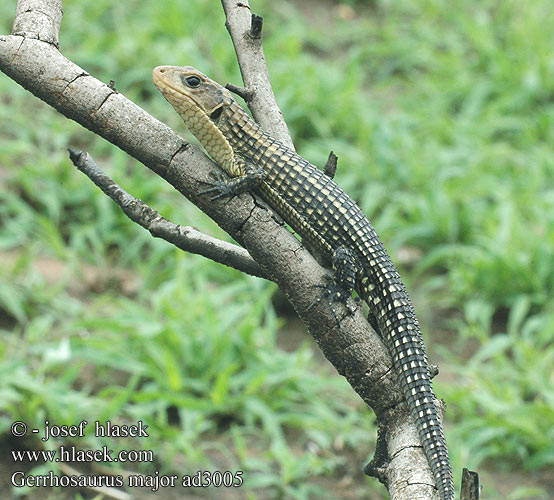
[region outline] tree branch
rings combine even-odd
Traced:
[[[57,49],[57,22],[53,22],[61,11],[61,0],[19,0],[16,20],[17,34],[0,37],[0,69],[21,85],[62,113],[125,151],[162,177],[213,219],[236,240],[244,246],[265,275],[278,283],[326,356],[376,414],[380,426],[384,431],[389,458],[380,469],[393,499],[436,499],[434,483],[396,377],[389,354],[380,339],[370,327],[360,308],[338,320],[325,300],[308,310],[327,273],[282,224],[276,220],[272,211],[250,194],[223,201],[198,195],[206,181],[220,171],[199,149],[187,143],[162,123],[66,58]],[[244,36],[250,29],[251,14],[247,3],[223,0],[229,31],[234,42],[246,87],[254,92],[250,105],[257,120],[272,135],[292,147],[287,128],[275,103],[259,39]],[[23,4],[40,6],[35,17],[26,14]]]
[[[12,30],[12,35],[18,35],[23,37],[41,40],[52,45],[57,48],[59,47],[59,32],[63,14],[62,3],[60,0],[18,0],[14,22]]]
[[[253,15],[247,0],[221,0],[226,16],[226,27],[230,35],[235,48],[241,73],[246,89],[251,92],[251,97],[247,103],[255,119],[266,132],[282,142],[288,147],[294,150],[294,146],[287,126],[275,98],[271,84],[262,45],[261,36],[262,25],[260,16]]]
[[[176,225],[163,217],[156,211],[140,200],[130,195],[100,169],[89,154],[69,148],[70,159],[77,168],[82,172],[119,206],[130,219],[145,228],[154,236],[165,240],[183,250],[192,253],[201,255],[214,261],[234,268],[251,275],[264,278],[263,272],[244,248],[232,244],[209,236],[189,226]]]

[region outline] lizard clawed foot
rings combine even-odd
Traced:
[[[197,181],[201,184],[204,184],[209,186],[213,186],[219,182],[226,182],[228,179],[227,175],[226,177],[222,172],[210,172],[208,175],[210,179],[211,180],[201,180]]]
[[[326,285],[319,285],[318,288],[324,288],[323,292],[308,306],[307,310],[311,310],[313,307],[324,299],[327,298],[335,319],[340,322],[339,318],[335,309],[334,305],[338,302],[342,303],[347,309],[350,315],[357,309],[348,305],[348,299],[350,295],[342,288],[330,279]]]
[[[313,286],[316,288],[320,288],[320,289],[324,288],[324,289],[328,288],[331,283],[333,283],[333,279],[332,278],[329,274],[325,274],[324,276],[323,274],[323,278],[326,283],[324,284],[317,284]],[[325,291],[321,296],[316,299],[308,308],[308,310],[311,308],[324,297],[324,296]]]
[[[215,193],[215,195],[211,197],[212,202],[213,201],[223,197],[230,197],[231,200],[235,195],[235,193],[232,187],[224,181],[220,180],[215,182],[201,181],[205,184],[212,186],[211,187],[198,193],[200,195]]]

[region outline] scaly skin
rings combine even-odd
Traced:
[[[386,344],[400,378],[408,405],[416,424],[421,442],[434,476],[441,500],[454,500],[454,490],[448,452],[432,388],[428,363],[418,321],[402,280],[373,227],[357,205],[333,180],[303,158],[264,132],[237,103],[227,90],[192,67],[159,66],[153,72],[153,82],[183,119],[188,128],[199,140],[213,160],[221,166],[232,179],[214,184],[206,193],[215,194],[214,198],[255,190],[300,234],[305,242],[334,264],[335,278],[327,292],[331,300],[345,301],[354,288],[371,309],[370,318]]]

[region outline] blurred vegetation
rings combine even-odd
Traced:
[[[543,478],[554,466],[554,57],[554,11],[549,0],[518,2],[514,0],[289,2],[253,1],[252,9],[264,16],[265,49],[274,88],[300,154],[321,166],[332,148],[339,156],[338,181],[359,201],[381,235],[412,291],[433,359],[440,359],[441,373],[435,383],[438,394],[448,401],[447,432],[457,483],[462,466],[481,471],[488,498],[549,498]],[[141,447],[156,450],[156,464],[132,464],[145,472],[244,469],[246,482],[240,498],[378,498],[384,491],[358,472],[372,450],[372,417],[348,386],[315,358],[309,338],[291,353],[277,345],[277,333],[284,320],[277,317],[271,304],[274,286],[194,256],[181,254],[128,221],[114,204],[68,163],[67,146],[86,148],[123,187],[177,223],[192,224],[213,235],[226,237],[219,228],[140,165],[112,146],[58,114],[4,76],[0,76],[0,430],[5,434],[15,418],[36,426],[46,419],[57,424],[75,424],[81,420],[146,421],[151,433],[146,442],[104,441],[87,435],[77,446]],[[151,68],[159,64],[192,64],[222,83],[241,81],[218,1],[66,1],[60,43],[64,54],[102,81],[115,80],[120,91],[187,137],[180,120],[150,83]],[[16,0],[0,3],[1,33],[10,32]]]

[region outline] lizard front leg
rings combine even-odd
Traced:
[[[241,162],[238,171],[242,172],[242,175],[226,180],[221,180],[211,183],[209,183],[211,187],[199,193],[200,195],[213,193],[215,195],[210,198],[214,200],[224,197],[233,197],[258,187],[263,180],[265,175],[261,169],[249,162]]]

